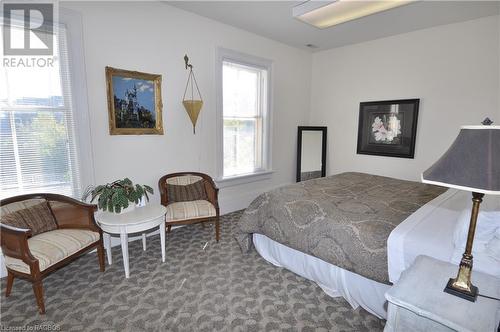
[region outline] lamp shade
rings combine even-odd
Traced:
[[[461,127],[459,134],[449,149],[439,160],[422,174],[422,181],[426,183],[453,188],[487,194],[500,195],[500,126],[465,126]]]

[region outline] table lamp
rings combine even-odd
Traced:
[[[450,279],[444,291],[470,301],[475,302],[478,290],[471,282],[471,274],[473,263],[472,248],[480,204],[485,194],[500,195],[500,126],[493,126],[492,121],[487,118],[482,125],[474,126],[462,126],[458,136],[445,154],[434,164],[422,174],[422,182],[435,185],[464,190],[472,192],[472,209],[466,245],[459,267],[457,277]]]

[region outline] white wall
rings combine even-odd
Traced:
[[[246,207],[253,198],[265,190],[294,181],[296,149],[296,127],[307,123],[310,103],[311,54],[270,40],[181,10],[159,2],[110,2],[106,3],[90,2],[63,2],[61,6],[80,12],[82,16],[87,81],[96,183],[102,183],[129,176],[134,182],[152,185],[156,190],[153,200],[160,201],[156,183],[162,175],[177,171],[200,171],[215,176],[216,172],[215,69],[215,54],[218,46],[273,60],[273,95],[272,162],[275,172],[270,180],[221,189],[220,197],[222,213]],[[163,117],[165,134],[160,136],[109,136],[104,66],[162,74]],[[190,56],[204,101],[204,105],[197,125],[196,136],[192,132],[192,125],[181,103],[188,74],[184,67],[183,57],[186,53]]]
[[[60,5],[77,11],[82,14],[86,69],[96,183],[101,183],[128,176],[134,181],[158,187],[156,181],[161,175],[176,171],[191,170],[216,175],[215,144],[215,53],[218,46],[270,59],[273,63],[273,98],[272,162],[275,172],[270,180],[224,188],[219,195],[223,212],[243,208],[262,191],[294,181],[296,149],[296,125],[329,125],[328,174],[354,170],[418,180],[419,174],[443,153],[452,141],[461,124],[478,122],[488,115],[500,124],[500,59],[500,18],[496,16],[433,28],[311,54],[158,2],[133,3],[64,2]],[[109,136],[104,70],[105,66],[163,74],[164,136]],[[415,160],[356,155],[357,126],[359,102],[363,101],[421,97]],[[182,59],[186,52],[191,58],[205,103],[198,121],[196,136],[192,134],[190,121],[181,104],[187,74]],[[152,199],[160,200],[157,192]]]
[[[498,78],[499,82],[498,87],[498,105],[497,109],[498,113],[496,120],[496,125],[500,124],[500,15],[498,15],[498,25],[497,27],[498,35]]]
[[[432,28],[317,53],[313,55],[311,110],[311,125],[325,125],[329,127],[328,158],[328,175],[346,171],[359,171],[413,180],[419,179],[421,173],[443,154],[457,135],[460,125],[467,124],[479,124],[487,115],[500,124],[499,103],[499,16],[493,16],[480,19]],[[361,155],[356,154],[359,102],[404,98],[420,98],[420,104],[415,159],[406,159]]]

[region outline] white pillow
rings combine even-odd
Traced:
[[[500,262],[500,227],[495,234],[495,235],[489,242],[486,246],[485,249],[485,253],[495,260],[499,262]]]
[[[477,253],[484,252],[488,243],[492,240],[496,233],[500,228],[500,211],[496,211],[480,210],[477,221],[473,245],[472,252]],[[471,214],[471,210],[463,210],[458,218],[454,234],[453,241],[455,248],[464,251],[467,238]]]
[[[478,251],[478,247],[480,247],[476,245],[476,241],[474,241],[473,248],[473,271],[477,271],[485,273],[500,278],[500,228],[498,228],[494,234],[491,240]],[[451,260],[452,263],[459,264],[463,254],[465,250],[465,245],[461,247],[455,247]]]
[[[497,260],[489,255],[488,251],[473,254],[473,266],[472,270],[482,272],[491,275],[495,276],[496,278],[500,278],[500,265]],[[463,251],[459,249],[455,248],[453,255],[450,261],[458,266],[462,257]]]
[[[481,203],[480,210],[483,211],[500,211],[500,196],[496,195],[485,195],[483,198],[483,202]]]
[[[486,195],[480,207],[475,233],[472,251],[473,257],[473,271],[477,271],[500,277],[500,258],[499,254],[500,238],[500,199],[498,196]],[[456,264],[459,264],[466,246],[467,237],[471,214],[471,209],[463,210],[458,218],[455,229],[453,241],[455,248],[452,255],[451,261]]]

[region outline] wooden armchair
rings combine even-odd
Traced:
[[[161,197],[161,204],[167,207],[166,220],[167,232],[170,232],[171,227],[175,225],[184,225],[198,223],[211,222],[215,223],[216,240],[218,243],[220,236],[220,228],[219,217],[220,215],[218,201],[218,190],[212,178],[206,174],[195,172],[180,172],[166,175],[160,178],[158,183]],[[169,188],[171,189],[180,186],[186,186],[186,189],[195,184],[199,181],[202,181],[203,186],[206,197],[202,199],[174,201],[168,198],[173,196],[169,192]]]
[[[1,217],[0,230],[0,244],[3,252],[8,273],[6,289],[6,298],[10,295],[15,277],[25,278],[32,282],[40,315],[45,313],[42,279],[52,272],[67,264],[80,255],[96,248],[101,272],[105,270],[102,232],[95,222],[94,217],[95,205],[89,205],[62,195],[41,193],[22,195],[0,200]],[[46,201],[50,212],[55,219],[56,229],[40,233],[32,236],[32,229],[19,228],[3,224],[9,215],[26,211],[30,208]]]

